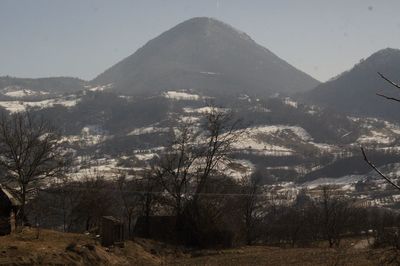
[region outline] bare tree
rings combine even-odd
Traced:
[[[64,163],[63,152],[58,143],[60,136],[56,130],[45,120],[32,117],[28,112],[4,115],[0,119],[0,149],[2,156],[0,156],[0,165],[6,172],[6,179],[12,185],[18,187],[17,191],[22,203],[19,214],[20,223],[24,224],[25,214],[25,206],[29,196],[38,186],[44,179],[57,176],[63,170]]]
[[[257,221],[259,220],[260,203],[259,198],[261,191],[260,192],[261,187],[260,185],[261,179],[261,175],[248,175],[244,177],[240,180],[240,184],[242,189],[243,198],[242,202],[243,206],[243,211],[245,230],[246,241],[249,246],[253,243],[255,235],[255,230],[257,225]]]
[[[74,218],[72,214],[75,208],[79,202],[81,191],[74,188],[74,184],[69,176],[63,175],[59,180],[59,184],[55,185],[55,189],[53,193],[56,193],[56,197],[59,199],[56,202],[61,210],[62,214],[63,231],[69,233],[74,225]]]
[[[139,181],[140,187],[143,193],[141,193],[142,199],[142,208],[141,212],[145,219],[145,226],[144,230],[145,236],[150,236],[150,216],[153,214],[155,205],[160,201],[160,186],[156,178],[157,177],[155,168],[151,166],[151,168],[145,171],[143,177]]]
[[[189,199],[188,194],[194,194],[193,200],[196,201],[199,194],[203,192],[209,177],[228,156],[232,151],[232,144],[237,141],[242,132],[238,127],[239,120],[233,120],[232,114],[215,107],[209,107],[209,111],[204,115],[204,123],[202,128],[198,128],[191,122],[182,123],[173,131],[174,137],[170,145],[160,159],[157,171],[157,178],[160,182],[165,190],[174,200],[174,210],[177,217],[181,214],[185,199]]]
[[[317,204],[318,209],[317,213],[319,214],[319,223],[322,235],[328,242],[330,247],[334,246],[338,247],[343,234],[345,231],[351,216],[351,209],[349,204],[346,200],[342,199],[337,195],[335,195],[335,191],[333,187],[328,185],[322,186],[322,193],[320,201],[318,205]]]
[[[210,215],[217,217],[215,210],[218,204],[212,203],[210,206],[211,199],[204,197],[207,193],[207,186],[211,186],[210,178],[221,174],[223,167],[228,161],[233,149],[234,142],[239,141],[239,138],[243,132],[239,127],[239,120],[235,120],[232,114],[223,109],[214,107],[209,107],[208,112],[204,114],[203,120],[203,124],[197,125],[190,122],[182,122],[178,127],[173,130],[173,139],[170,145],[161,156],[156,168],[156,177],[159,182],[171,201],[174,213],[176,216],[176,227],[177,231],[183,230],[184,224],[191,228],[190,230],[200,232],[197,227],[201,226],[199,221],[212,221],[199,216]],[[205,208],[200,212],[201,205]],[[200,196],[203,202],[200,205]],[[209,207],[214,205],[214,210]]]
[[[205,243],[211,240],[208,236],[212,235],[217,232],[223,235],[219,236],[221,242],[232,242],[229,230],[219,227],[225,223],[221,223],[221,211],[224,212],[226,205],[224,200],[215,201],[212,197],[208,197],[208,193],[212,194],[218,181],[219,177],[224,176],[224,170],[230,161],[234,148],[234,143],[239,141],[245,131],[240,128],[240,120],[234,118],[234,114],[220,108],[210,107],[209,112],[205,114],[202,134],[198,142],[199,152],[199,157],[196,163],[193,194],[186,209],[186,213],[187,223],[193,236],[193,240],[201,245],[201,242]]]
[[[195,203],[200,192],[202,193],[212,172],[218,169],[221,164],[224,160],[228,159],[232,152],[234,143],[240,141],[240,137],[245,134],[245,130],[240,128],[240,124],[241,120],[237,119],[234,119],[233,113],[214,107],[210,107],[210,111],[205,115],[205,123],[203,127],[205,131],[205,140],[201,146],[200,153],[202,162],[197,166],[196,187],[194,201]]]
[[[193,169],[195,161],[199,158],[200,155],[196,146],[196,139],[198,135],[192,123],[188,122],[180,124],[177,129],[173,131],[174,137],[166,151],[160,159],[158,166],[155,170],[156,177],[159,182],[165,191],[169,194],[173,201],[172,206],[177,219],[177,229],[180,230],[183,207],[186,199],[188,200],[187,194],[191,192],[189,187],[193,186]]]
[[[33,199],[28,202],[27,209],[29,209],[26,214],[31,219],[35,219],[41,227],[58,226],[62,225],[63,232],[69,232],[73,224],[73,220],[71,214],[71,212],[76,205],[79,198],[79,191],[72,188],[73,183],[71,177],[67,175],[61,175],[60,177],[53,179],[44,187],[37,190],[38,192]]]
[[[142,199],[142,195],[134,192],[138,186],[135,180],[127,180],[126,175],[122,174],[117,178],[116,182],[118,189],[123,208],[123,214],[127,221],[128,231],[128,235],[130,238],[133,234],[132,224],[134,216],[139,210],[141,203]]]
[[[87,175],[83,177],[81,181],[74,184],[71,188],[80,192],[78,195],[79,198],[71,212],[72,217],[74,217],[74,224],[78,225],[83,224],[86,231],[97,230],[102,216],[109,215],[113,215],[115,210],[114,205],[116,195],[112,192],[116,192],[112,183],[106,180],[103,176],[97,174],[95,175]]]

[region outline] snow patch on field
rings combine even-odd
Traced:
[[[255,107],[251,107],[250,110],[257,112],[261,112],[268,113],[272,112],[271,110],[265,107],[259,106],[253,106]]]
[[[389,136],[388,136],[383,133],[373,130],[372,130],[369,135],[364,135],[360,136],[357,140],[358,143],[375,143],[386,144],[390,144],[392,141]]]
[[[380,147],[374,148],[378,151],[391,152],[400,152],[400,146],[393,146],[391,147]]]
[[[74,99],[62,98],[59,98],[55,99],[51,99],[40,101],[31,102],[21,101],[0,101],[0,106],[4,108],[8,111],[12,113],[20,112],[24,111],[29,108],[36,108],[43,109],[53,107],[56,105],[61,105],[67,107],[71,107],[76,105],[79,101],[79,99],[73,98]]]
[[[179,100],[199,100],[201,97],[199,95],[187,93],[188,92],[172,91],[168,91],[163,94],[166,98],[170,99]]]
[[[133,150],[133,154],[136,155],[136,154],[151,153],[156,153],[161,152],[165,150],[165,147],[160,146],[158,147],[154,147],[149,149],[145,149]]]
[[[72,173],[70,175],[73,179],[78,181],[88,177],[102,176],[110,180],[115,178],[116,174],[118,174],[120,170],[126,170],[121,167],[117,167],[117,159],[109,159],[101,158],[103,159],[94,160],[87,162],[83,165],[79,164],[77,169]]]
[[[298,103],[287,97],[287,98],[284,99],[284,104],[285,104],[294,108],[298,108]]]
[[[200,117],[190,116],[182,116],[178,119],[184,123],[196,123],[200,121]]]
[[[129,136],[135,136],[148,134],[155,133],[159,133],[168,132],[169,130],[169,128],[163,128],[151,126],[149,127],[144,127],[135,129],[127,134]]]
[[[315,180],[308,182],[305,183],[301,186],[311,189],[324,185],[333,185],[348,186],[345,188],[349,188],[348,185],[352,185],[356,183],[365,179],[365,175],[348,175],[338,178],[319,178]]]
[[[394,134],[400,135],[400,126],[397,125],[386,121],[385,122],[386,127],[390,129]]]
[[[307,113],[313,115],[317,114],[318,112],[314,110],[308,110]]]
[[[106,133],[100,126],[96,125],[89,125],[84,127],[83,127],[81,131],[81,135],[84,141],[89,145],[95,145],[104,141],[109,138],[111,137],[109,136],[107,136]]]
[[[293,150],[282,146],[274,145],[269,144],[262,141],[247,137],[245,137],[232,144],[233,148],[240,151],[244,153],[253,153],[259,155],[266,155],[264,156],[273,155],[280,156],[289,155],[293,154]]]
[[[88,147],[96,145],[103,142],[108,139],[112,138],[112,136],[108,135],[107,134],[104,130],[102,130],[100,126],[96,125],[89,125],[82,128],[81,133],[80,135],[73,135],[63,136],[60,141],[61,142],[66,142],[70,144],[77,144],[79,145]]]
[[[222,170],[223,173],[235,179],[235,180],[239,180],[246,176],[250,176],[254,171],[256,166],[249,161],[247,160],[233,160],[228,163],[226,162],[223,163],[219,170]]]
[[[84,86],[90,91],[104,91],[108,89],[110,89],[114,86],[112,85],[114,84],[110,83],[109,84],[97,86],[91,87],[93,86]]]
[[[214,76],[216,75],[220,75],[220,73],[205,71],[201,71],[203,72],[199,72],[202,74]]]
[[[233,143],[233,149],[240,150],[245,153],[253,153],[255,154],[269,156],[269,155],[280,156],[292,155],[294,152],[294,150],[283,146],[270,144],[265,140],[267,136],[271,136],[276,135],[284,131],[290,131],[303,141],[308,141],[312,140],[311,136],[302,128],[297,126],[279,125],[264,125],[266,126],[261,126],[250,128],[243,134],[237,142]]]
[[[6,87],[6,88],[2,90],[6,92],[3,94],[10,97],[19,98],[30,96],[46,95],[50,93],[42,91],[34,91],[29,89],[25,89],[17,86],[18,87]]]
[[[139,154],[135,154],[135,156],[138,160],[142,161],[146,161],[151,160],[156,157],[158,157],[158,154],[154,153],[137,153]]]
[[[279,132],[287,130],[292,132],[296,135],[302,140],[304,141],[308,141],[312,140],[312,138],[307,131],[303,129],[304,128],[298,126],[278,125],[265,125],[267,126],[262,126],[251,128],[249,132],[252,136],[259,134],[269,134],[267,135],[275,134],[279,133]]]
[[[317,143],[310,141],[312,142],[308,142],[308,143],[313,145],[319,149],[321,150],[328,151],[333,151],[338,149],[338,147],[330,144],[322,143]]]
[[[218,112],[225,112],[229,110],[230,109],[222,108],[210,107],[192,108],[186,107],[188,108],[183,108],[184,112],[189,113],[193,113],[206,114],[212,112],[214,110]]]
[[[292,166],[270,166],[265,168],[265,169],[270,170],[285,170],[287,171],[292,170],[296,172],[296,173],[305,174],[311,171],[304,166],[302,165],[294,165]]]
[[[249,146],[246,148],[242,147],[244,146],[236,145],[234,143],[233,147],[239,150],[241,150],[242,153],[247,154],[251,154],[267,156],[288,156],[293,154],[294,150],[281,146],[262,143],[253,141],[250,141],[246,143]]]

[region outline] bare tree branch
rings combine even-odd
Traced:
[[[369,166],[385,180],[390,184],[396,188],[398,190],[400,190],[400,186],[399,186],[392,181],[385,175],[368,159],[364,150],[362,146],[361,149],[364,159]],[[399,89],[400,89],[400,85],[392,81],[382,74],[383,73],[377,72],[380,77],[393,86]],[[375,94],[377,95],[384,98],[388,100],[397,101],[395,102],[400,102],[400,99],[398,98],[387,96],[383,94],[377,93]]]
[[[396,83],[392,81],[383,75],[382,73],[378,72],[377,72],[380,76],[380,77],[386,81],[390,84],[399,89],[400,89],[400,85],[399,85]]]
[[[377,95],[384,98],[388,100],[391,100],[395,101],[400,102],[400,99],[392,97],[391,97],[378,93],[375,94]]]
[[[367,157],[367,156],[362,146],[361,149],[364,159],[365,162],[377,173],[389,183],[393,186],[398,190],[400,190],[400,186],[399,186],[396,184],[389,178],[380,171]]]

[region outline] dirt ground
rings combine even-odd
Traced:
[[[37,229],[24,228],[21,232],[6,236],[0,237],[0,265],[307,265],[400,265],[397,260],[398,255],[386,250],[377,250],[369,247],[369,242],[364,239],[351,239],[344,241],[341,248],[337,249],[327,248],[324,243],[308,248],[288,248],[264,246],[247,246],[238,248],[219,250],[193,250],[172,246],[167,244],[145,239],[137,239],[133,241],[125,241],[125,248],[104,248],[94,239],[88,235],[64,233],[48,230],[40,230],[37,239]]]
[[[116,248],[111,250],[106,248],[101,247],[97,241],[89,236],[81,234],[76,234],[64,233],[48,230],[39,230],[39,238],[37,238],[38,233],[37,229],[24,228],[21,232],[6,236],[0,237],[0,265],[161,265],[161,259],[147,252],[139,245],[133,242],[127,242],[125,248]]]

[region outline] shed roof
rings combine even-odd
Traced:
[[[112,216],[103,216],[103,220],[104,219],[111,221],[115,223],[122,223],[121,220],[118,219]]]

